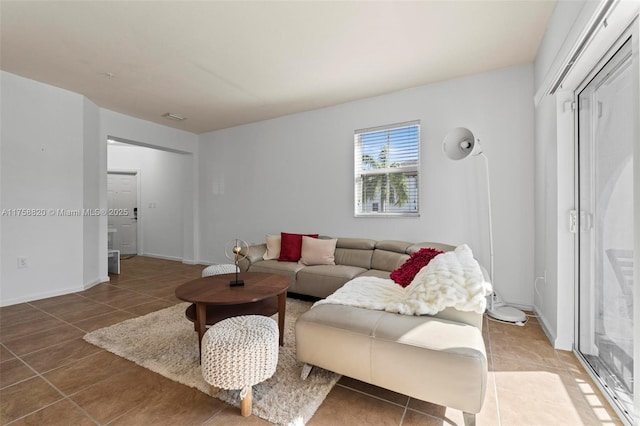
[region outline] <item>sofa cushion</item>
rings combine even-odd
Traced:
[[[360,238],[339,238],[336,246],[335,261],[337,265],[348,265],[360,267],[368,270],[371,266],[371,259],[376,242],[375,240]]]
[[[417,317],[386,313],[376,325],[372,340],[370,363],[371,367],[372,383],[418,399],[472,413],[480,412],[485,396],[487,380],[487,360],[484,342],[480,330],[472,326],[430,317]],[[338,341],[334,340],[334,346],[338,346]],[[431,386],[423,386],[426,381]]]
[[[337,247],[340,248],[350,249],[367,250],[373,250],[376,246],[376,241],[371,239],[359,238],[338,238]]]
[[[337,239],[319,239],[303,236],[302,239],[302,243],[300,263],[307,265],[335,265],[335,250]]]
[[[399,253],[406,254],[406,250],[413,244],[405,241],[393,240],[382,240],[377,242],[375,248],[377,249],[395,252]]]
[[[257,262],[261,262],[266,251],[266,244],[257,244],[255,245],[250,245],[247,250],[243,250],[242,253],[246,254],[246,258],[239,260],[239,264],[241,272],[246,272],[250,267],[252,265]]]
[[[318,234],[296,234],[290,233],[281,232],[281,242],[280,255],[278,259],[280,261],[296,262],[300,259],[301,255],[302,239],[303,235],[305,235],[309,237],[318,238]]]
[[[354,266],[342,265],[317,265],[313,266],[307,266],[297,272],[295,289],[291,289],[292,292],[297,292],[308,295],[324,298],[331,294],[341,287],[347,282],[368,270]]]
[[[347,248],[343,248],[337,247],[335,253],[335,261],[336,265],[346,265],[359,267],[365,269],[369,269],[371,266],[371,259],[373,254],[373,250],[351,249]]]
[[[304,267],[304,265],[294,262],[283,262],[276,260],[263,260],[251,265],[249,268],[249,272],[257,272],[270,273],[284,275],[290,278],[291,284],[295,283],[296,277],[296,273]]]
[[[281,243],[281,235],[266,235],[266,251],[263,256],[263,260],[278,259],[280,255]]]
[[[372,255],[371,269],[383,270],[391,272],[397,268],[409,259],[409,255],[403,253],[399,253],[394,251],[390,251],[377,248]]]
[[[384,312],[337,305],[320,305],[307,311],[301,315],[295,325],[296,337],[296,354],[297,360],[321,367],[333,367],[335,372],[348,375],[357,379],[371,382],[369,359],[371,348],[371,334]],[[346,337],[340,340],[340,351],[350,355],[340,360],[334,358],[334,362],[325,363],[334,357],[332,346],[336,340],[336,335]],[[331,364],[339,364],[339,368]],[[317,342],[326,342],[321,345]]]
[[[376,277],[384,279],[390,279],[390,272],[385,270],[371,269],[370,269],[359,275],[360,276],[365,276]]]
[[[423,248],[434,248],[444,252],[451,251],[455,250],[456,246],[435,242],[422,242],[420,243],[416,243],[409,246],[406,251],[407,254],[411,254]]]

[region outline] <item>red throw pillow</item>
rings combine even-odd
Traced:
[[[403,287],[408,286],[413,280],[416,274],[425,266],[437,255],[444,252],[433,248],[422,248],[414,253],[398,268],[391,272],[390,277],[393,281]]]
[[[314,238],[318,238],[318,234],[293,234],[289,233],[281,232],[281,248],[279,257],[277,261],[287,261],[296,262],[301,259],[302,236],[306,236]]]

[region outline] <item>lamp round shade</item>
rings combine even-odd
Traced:
[[[473,151],[476,144],[476,140],[473,134],[468,128],[458,127],[450,131],[445,138],[443,142],[443,149],[446,156],[453,160],[461,160],[472,154]]]

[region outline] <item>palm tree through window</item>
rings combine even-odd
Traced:
[[[355,131],[354,137],[355,153],[355,216],[414,216],[419,215],[419,177],[420,125],[418,121]]]

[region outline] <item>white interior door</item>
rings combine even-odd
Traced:
[[[137,207],[138,203],[137,196],[137,173],[130,173],[108,172],[108,206],[109,210],[108,225],[111,233],[112,243],[112,249],[119,250],[121,255],[133,255],[137,254],[137,228],[138,212]]]

